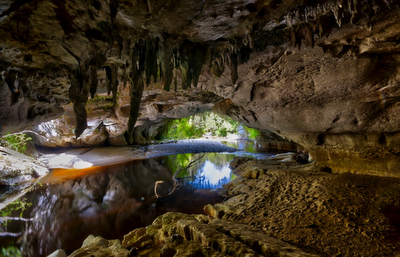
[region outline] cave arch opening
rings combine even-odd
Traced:
[[[250,128],[230,118],[220,116],[212,112],[204,112],[202,113],[198,113],[191,116],[178,119],[168,119],[161,128],[155,140],[173,140],[199,138],[218,138],[241,139],[249,139],[253,140],[263,133],[259,130]]]

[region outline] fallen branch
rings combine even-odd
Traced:
[[[163,183],[165,182],[163,181],[156,181],[155,184],[154,191],[156,198],[160,198],[162,196],[158,195],[157,190],[158,184]]]
[[[176,178],[179,174],[181,172],[188,169],[193,166],[196,162],[203,158],[205,154],[203,153],[200,157],[196,159],[189,163],[189,165],[184,168],[177,171],[172,178],[174,182],[173,189],[169,194],[170,195],[176,191],[179,187],[179,182]]]
[[[179,174],[181,172],[190,168],[191,167],[198,161],[202,158],[203,158],[205,154],[203,153],[200,157],[189,163],[186,167],[179,170],[174,174],[172,178],[174,182],[173,189],[168,195],[170,195],[176,191],[177,190],[178,190],[180,184],[179,183],[178,179],[176,178]],[[160,198],[161,197],[157,192],[157,188],[159,184],[164,183],[164,181],[156,181],[155,184],[154,191],[156,198]]]
[[[34,220],[32,219],[34,218],[25,219],[27,218],[15,217],[0,217],[0,223],[4,223],[4,221],[12,220],[17,221],[22,221],[26,222]]]
[[[17,233],[5,232],[0,232],[0,237],[17,237],[21,236],[21,233]]]

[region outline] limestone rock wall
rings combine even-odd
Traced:
[[[399,148],[398,131],[400,127],[398,96],[398,82],[399,76],[398,61],[399,57],[397,44],[393,41],[393,37],[398,38],[399,31],[396,25],[399,20],[396,11],[391,18],[371,23],[344,26],[340,29],[334,29],[329,37],[316,40],[316,48],[307,47],[295,48],[288,45],[279,47],[270,47],[268,51],[252,55],[248,62],[238,67],[239,80],[232,86],[228,77],[222,76],[217,79],[209,73],[205,73],[200,80],[203,85],[208,85],[210,90],[230,100],[217,104],[214,108],[219,114],[230,116],[250,126],[271,131],[282,137],[296,142],[310,150],[311,160],[316,160],[321,166],[325,166],[336,172],[365,172],[369,174],[383,174],[391,176],[399,176],[397,169]]]
[[[205,0],[151,1],[130,2],[114,0],[100,0],[85,2],[70,0],[63,2],[47,0],[39,2],[0,1],[0,92],[0,136],[62,115],[64,104],[72,103],[76,119],[75,137],[79,137],[88,127],[87,98],[96,94],[98,84],[97,69],[105,69],[105,85],[115,103],[120,86],[130,85],[127,129],[124,138],[128,143],[144,141],[143,134],[153,135],[152,126],[144,128],[140,122],[140,103],[147,85],[161,80],[165,90],[185,90],[193,86],[212,92],[232,102],[231,110],[219,111],[248,125],[275,133],[282,138],[296,142],[309,150],[311,159],[334,171],[345,172],[362,170],[371,174],[383,173],[398,176],[392,167],[397,166],[399,120],[398,116],[399,46],[399,1],[372,1],[326,0],[317,2],[244,0],[226,1]],[[377,164],[372,166],[363,164],[370,159]],[[379,153],[376,159],[370,152]],[[346,161],[354,156],[355,162]]]

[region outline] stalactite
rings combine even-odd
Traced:
[[[122,75],[123,79],[123,87],[126,88],[127,80],[127,68],[129,65],[126,61],[126,64],[124,64],[122,69],[123,73]]]
[[[175,57],[176,62],[179,63],[179,68],[181,72],[182,78],[182,88],[185,89],[189,88],[192,84],[197,87],[199,77],[201,73],[202,68],[206,60],[208,49],[207,44],[194,43],[188,40],[184,41]]]
[[[84,71],[83,72],[79,69],[74,72],[69,74],[69,79],[71,85],[69,89],[69,98],[73,104],[73,108],[76,115],[76,123],[75,136],[78,137],[82,134],[87,127],[87,113],[85,107],[88,97],[90,88],[89,81],[89,76],[88,72]]]
[[[107,66],[104,67],[104,68],[106,72],[106,81],[107,93],[109,96],[112,90],[112,72],[111,67]]]
[[[132,83],[130,93],[130,108],[128,126],[127,130],[125,134],[125,138],[128,144],[133,144],[134,140],[133,135],[137,118],[139,114],[140,104],[143,92],[144,86],[143,76],[144,70],[144,66],[140,62],[143,52],[143,44],[140,43],[136,45],[132,54],[132,64],[130,76]]]
[[[238,78],[238,70],[237,72],[238,66],[238,62],[237,53],[233,52],[228,52],[228,65],[231,71],[231,80],[232,84],[235,84]]]
[[[109,3],[110,12],[111,18],[111,23],[114,24],[115,18],[117,14],[118,10],[118,6],[119,6],[118,0],[111,0]]]
[[[219,78],[223,73],[224,71],[224,63],[222,57],[219,53],[213,53],[211,59],[209,67],[211,72],[214,76]]]
[[[144,85],[143,78],[139,77],[136,83],[137,87],[136,88],[132,87],[131,89],[130,96],[130,110],[129,115],[128,128],[125,134],[125,138],[128,144],[133,144],[134,142],[133,134],[138,115],[139,115],[140,106],[141,98],[143,93]]]
[[[160,63],[160,76],[162,77],[164,84],[164,90],[169,91],[173,80],[173,71],[174,67],[173,58],[173,52],[170,45],[168,43],[164,43],[164,49],[163,49],[161,58]]]
[[[238,58],[238,63],[239,65],[247,63],[249,61],[251,53],[252,53],[252,49],[248,46],[244,46],[239,49]]]
[[[324,16],[329,16],[333,15],[339,27],[346,22],[350,22],[356,25],[363,11],[370,15],[378,10],[391,9],[393,6],[393,0],[387,0],[366,1],[356,0],[327,0],[325,1],[317,1],[315,5],[310,4],[298,6],[287,14],[284,19],[287,26],[291,28],[296,25],[304,22],[317,21],[317,22]]]
[[[90,92],[91,98],[94,98],[96,93],[98,84],[97,69],[97,65],[93,64],[91,65],[90,66]]]
[[[118,78],[118,66],[114,64],[112,64],[111,67],[111,74],[112,96],[113,103],[115,104],[117,103],[117,99],[118,83],[119,85]]]
[[[180,65],[181,76],[182,82],[182,89],[186,89],[190,87],[191,81],[189,79],[189,65],[187,61],[182,61]]]
[[[18,73],[14,71],[10,70],[12,71],[2,71],[1,74],[1,78],[4,80],[8,87],[10,91],[11,95],[11,105],[13,105],[17,103],[21,92],[20,92],[18,84],[19,84],[18,75]]]
[[[157,74],[158,70],[157,59],[158,44],[159,40],[157,37],[155,40],[148,40],[146,45],[145,54],[145,65],[146,81],[146,85],[149,86],[151,79],[152,76],[154,80],[154,84],[157,80]]]
[[[197,87],[198,82],[200,74],[201,74],[202,68],[206,60],[208,49],[207,45],[205,44],[196,43],[195,45],[194,43],[193,49],[190,53],[188,58],[189,64],[189,76],[190,74],[189,80],[193,83],[194,87]]]

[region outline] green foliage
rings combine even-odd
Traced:
[[[174,174],[179,170],[185,167],[194,159],[193,154],[179,154],[175,155],[170,155],[165,157],[166,159],[166,164],[168,168],[168,169],[172,171],[172,174]],[[180,174],[180,177],[185,176],[187,171],[185,171]]]
[[[194,179],[200,175],[203,171],[203,167],[206,161],[210,162],[214,165],[220,170],[227,166],[236,155],[232,154],[210,153],[206,153],[203,158],[198,160],[197,162],[193,164],[191,168],[184,170],[179,173],[178,178],[190,178]],[[164,157],[166,165],[170,171],[174,174],[179,170],[186,167],[193,161],[199,158],[202,154],[197,154],[190,153],[186,154],[169,155]]]
[[[202,128],[200,127],[196,127],[193,123],[191,117],[186,117],[188,118],[184,118],[176,120],[170,120],[166,126],[167,126],[165,133],[161,138],[162,139],[180,139],[197,138],[202,136],[204,132]]]
[[[199,138],[206,134],[210,134],[213,136],[222,137],[226,137],[229,133],[236,134],[238,130],[239,123],[231,119],[221,117],[213,113],[204,113],[185,118],[173,120],[170,120],[166,126],[165,133],[161,137],[161,139],[178,139]]]
[[[1,138],[0,139],[0,146],[6,147],[12,149],[21,153],[25,153],[25,152],[27,149],[27,145],[28,141],[32,140],[32,138],[23,133],[20,133],[16,134],[9,135],[11,134],[9,134]]]
[[[22,217],[23,213],[26,209],[32,205],[32,203],[27,203],[26,200],[28,199],[24,198],[22,199],[18,199],[6,206],[4,209],[0,210],[0,216],[5,217],[9,216],[15,211],[21,211],[19,215],[21,217]]]
[[[248,126],[243,126],[244,129],[248,138],[251,140],[255,140],[256,138],[262,134],[262,132],[256,129],[247,127]]]
[[[2,256],[9,257],[7,256],[14,257],[18,257],[22,256],[22,252],[15,246],[11,245],[4,247],[2,247],[0,252],[0,256]]]
[[[25,210],[33,204],[31,203],[27,203],[25,198],[22,199],[18,199],[6,206],[4,209],[0,210],[0,216],[3,217],[7,217],[11,216],[13,212],[20,211],[19,217],[21,218]],[[5,221],[4,223],[5,227],[7,225]]]

